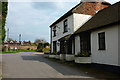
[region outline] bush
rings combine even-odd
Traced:
[[[43,52],[43,49],[38,49],[35,51],[39,52]]]
[[[42,43],[39,43],[37,47],[37,51],[39,52],[43,52],[43,48],[44,48]]]
[[[46,54],[50,53],[50,48],[44,48],[43,50],[44,54]]]
[[[76,55],[74,56],[76,57],[90,57],[91,53],[89,52],[80,52]]]
[[[50,48],[44,48],[43,51],[46,52],[47,51],[48,52],[49,51],[50,53]]]
[[[30,50],[30,48],[27,48],[27,50]]]

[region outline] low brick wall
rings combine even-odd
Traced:
[[[37,46],[28,46],[16,45],[8,45],[10,46],[6,46],[6,48],[14,49],[18,49],[27,50],[36,50],[37,48]]]
[[[37,46],[19,46],[19,49],[28,50],[28,49],[31,50],[36,50],[37,48]]]

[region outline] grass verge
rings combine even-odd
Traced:
[[[14,51],[9,51],[1,52],[4,54],[12,53],[25,52],[36,52],[36,50],[18,50]]]

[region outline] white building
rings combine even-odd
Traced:
[[[61,17],[50,26],[51,30],[51,53],[55,52],[59,52],[60,50],[60,53],[65,54],[77,54],[80,50],[80,41],[79,36],[74,39],[72,38],[68,38],[77,30],[85,23],[95,15],[98,11],[107,7],[111,5],[110,4],[106,2],[81,2]]]
[[[80,51],[84,50],[83,51],[87,50],[91,52],[91,60],[92,58],[91,62],[94,63],[105,64],[109,65],[120,66],[120,48],[119,44],[120,45],[119,41],[120,35],[119,36],[120,28],[120,7],[119,9],[120,5],[120,2],[117,3],[107,8],[100,11],[96,14],[88,21],[77,30],[74,34],[75,35],[73,35],[76,41],[75,42],[76,44],[75,45],[76,48],[75,49],[79,51]],[[77,44],[79,42],[81,43]],[[78,37],[79,35],[79,39]],[[87,49],[86,47],[87,45]],[[78,46],[80,47],[77,47]],[[81,47],[83,48],[80,48]]]

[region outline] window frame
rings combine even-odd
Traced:
[[[99,33],[98,34],[98,48],[99,46],[98,50],[106,50],[106,43],[105,36],[105,32],[101,32]]]
[[[54,26],[53,29],[53,37],[57,36],[56,35],[56,26]]]
[[[62,29],[64,30],[63,33],[68,32],[68,20],[66,20],[68,19],[64,20],[63,25],[64,28]]]
[[[53,52],[56,52],[57,50],[57,41],[53,41]]]

